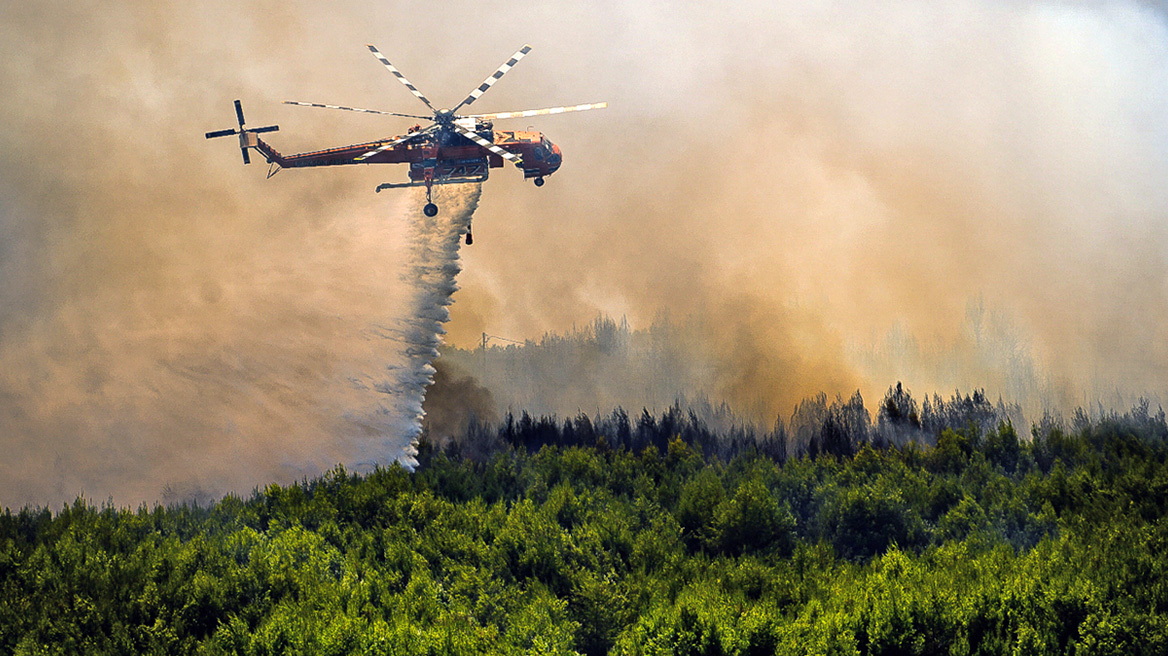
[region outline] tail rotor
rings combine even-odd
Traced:
[[[256,146],[257,140],[255,134],[278,131],[279,127],[275,125],[251,129],[245,129],[245,121],[240,100],[235,100],[234,104],[239,125],[238,129],[219,130],[205,133],[205,138],[209,139],[233,135],[238,135],[240,139],[240,147],[244,164],[250,164],[248,149]]]

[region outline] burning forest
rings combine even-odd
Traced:
[[[1168,7],[1158,1],[959,0],[940,4],[737,0],[717,7],[641,1],[574,3],[424,2],[66,3],[53,0],[0,6],[0,542],[0,653],[326,653],[425,654],[1168,653],[1168,420]],[[234,98],[238,128],[214,130]]]

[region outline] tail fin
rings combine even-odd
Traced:
[[[257,136],[253,134],[251,139],[255,141],[249,145],[263,154],[267,161],[281,167],[286,167],[286,160],[281,154]]]

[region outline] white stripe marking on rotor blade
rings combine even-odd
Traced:
[[[379,153],[390,149],[416,136],[419,133],[414,133],[387,143],[375,149],[369,151],[353,159],[356,161],[361,161]]]
[[[393,147],[396,143],[390,143],[382,146],[376,149],[367,152],[355,158],[354,157],[354,161],[362,161],[381,152],[385,151]]]
[[[383,149],[375,149],[367,152],[359,156],[354,158],[354,161],[362,161],[380,152]]]
[[[390,63],[388,59],[377,50],[375,46],[367,43],[367,46],[377,59],[403,84],[418,98],[425,103],[428,107],[433,108],[429,100],[412,84],[407,80],[403,74]]]
[[[309,107],[334,109],[366,113],[388,115],[396,115],[394,113],[368,109],[324,104],[292,101],[285,101],[284,104]]]
[[[459,105],[459,107],[471,104],[487,91],[496,82],[520,61],[524,57],[532,50],[531,45],[526,45],[518,51],[506,62],[502,65],[480,85],[470,93],[468,97]]]
[[[522,163],[521,157],[497,146],[493,143],[483,138],[476,133],[457,126],[454,128],[460,134],[492,152],[501,156],[509,161]]]
[[[473,118],[489,120],[496,120],[554,114],[604,108],[607,107],[607,103],[603,102],[566,107],[561,107],[513,112],[507,112],[491,114],[478,115],[474,115]]]

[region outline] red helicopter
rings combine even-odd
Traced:
[[[239,128],[205,133],[207,139],[237,134],[245,165],[250,163],[249,149],[254,148],[262,154],[270,165],[268,177],[285,168],[384,163],[409,163],[409,182],[381,184],[375,190],[426,186],[427,202],[423,209],[425,216],[434,216],[439,212],[431,197],[432,185],[482,182],[487,179],[490,168],[501,167],[505,159],[523,170],[525,179],[534,179],[535,186],[543,186],[544,178],[555,172],[562,164],[562,151],[538,131],[494,131],[493,121],[605,108],[606,102],[532,110],[460,116],[457,111],[472,104],[532,49],[526,44],[453,109],[438,109],[372,45],[367,45],[373,55],[432,112],[432,117],[377,110],[291,101],[287,104],[429,120],[429,126],[414,125],[406,134],[397,137],[325,150],[283,156],[259,137],[260,133],[278,131],[278,126],[246,128],[240,100],[234,101]]]

